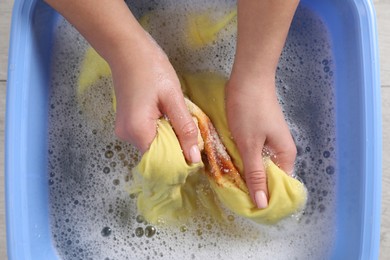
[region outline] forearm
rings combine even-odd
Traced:
[[[69,22],[75,26],[78,30],[98,52],[101,56],[107,60],[110,64],[126,55],[130,55],[134,54],[134,60],[141,49],[145,51],[145,43],[150,42],[146,33],[134,17],[123,0],[101,0],[97,1],[91,0],[47,0],[45,1],[63,15]]]
[[[178,78],[166,55],[151,37],[139,24],[126,5],[123,0],[45,0],[63,15],[69,22],[73,24],[98,52],[110,64],[117,103],[117,109],[115,123],[115,132],[119,138],[135,145],[143,152],[147,150],[155,137],[157,121],[163,115],[168,116],[179,141],[186,159],[190,163],[200,163],[201,157],[198,146],[198,130],[186,107]]]
[[[274,77],[279,58],[285,42],[291,22],[298,4],[300,0],[238,0],[238,29],[237,46],[235,62],[233,72],[241,77],[246,75],[252,77],[256,75],[259,77]]]

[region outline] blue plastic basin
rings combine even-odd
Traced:
[[[372,2],[363,0],[308,0],[301,3],[316,13],[325,23],[330,35],[336,71],[335,76],[336,102],[337,168],[339,172],[336,183],[336,234],[334,246],[331,250],[332,259],[377,259],[379,250],[381,187],[381,125],[379,71],[379,66],[375,17]],[[5,159],[7,235],[8,255],[10,259],[54,259],[58,258],[51,236],[48,206],[47,143],[47,128],[49,81],[52,41],[55,22],[58,16],[52,9],[40,1],[34,0],[30,1],[16,0],[14,5],[9,56],[9,71],[7,91],[7,99]]]

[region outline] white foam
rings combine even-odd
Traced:
[[[299,8],[280,61],[277,76],[279,97],[299,150],[296,166],[296,174],[307,186],[309,193],[308,205],[303,216],[288,219],[273,227],[260,226],[237,216],[226,224],[214,223],[207,214],[196,218],[186,225],[186,231],[182,232],[179,225],[173,228],[157,227],[157,233],[150,238],[135,236],[135,230],[139,227],[145,228],[147,224],[137,222],[135,199],[130,198],[125,188],[132,178],[127,175],[139,159],[138,153],[131,145],[120,142],[114,137],[114,115],[111,109],[110,99],[112,83],[111,79],[103,79],[95,90],[87,95],[88,109],[80,109],[75,96],[80,63],[88,43],[65,21],[60,22],[56,34],[53,66],[49,137],[49,169],[51,224],[56,248],[63,259],[252,259],[327,259],[334,235],[334,193],[336,169],[332,174],[326,173],[326,167],[335,165],[334,99],[333,94],[332,57],[325,27],[309,10]],[[151,33],[162,46],[179,72],[205,70],[217,71],[228,75],[231,68],[235,50],[234,33],[231,29],[222,32],[219,39],[212,45],[196,50],[188,51],[181,37],[186,12],[199,12],[207,9],[215,10],[217,17],[230,11],[235,4],[231,1],[191,1],[132,1],[132,10],[139,18],[143,12],[153,9],[160,15],[151,20]],[[106,227],[111,228],[111,234],[103,237],[102,230]]]

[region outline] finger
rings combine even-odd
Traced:
[[[145,153],[149,148],[152,142],[156,135],[157,128],[156,119],[148,118],[141,110],[133,116],[127,113],[126,118],[117,115],[115,126],[115,133],[118,138],[134,145],[142,152],[140,153]]]
[[[267,140],[267,145],[272,151],[275,156],[272,157],[272,159],[276,165],[277,165],[290,176],[294,173],[294,165],[297,153],[297,149],[294,141],[290,133],[278,135],[278,138],[269,137]]]
[[[167,115],[171,123],[180,143],[184,155],[187,161],[191,163],[197,163],[201,161],[201,156],[200,151],[198,145],[198,136],[199,132],[197,127],[186,107],[183,96],[180,91],[180,94],[178,93],[170,96],[170,100],[166,100],[166,104],[170,104],[164,106],[164,111]]]
[[[242,155],[244,167],[244,172],[247,185],[252,199],[256,206],[261,209],[268,207],[268,194],[267,181],[265,169],[263,164],[262,151],[262,146],[252,147],[246,147],[238,144],[240,153]]]

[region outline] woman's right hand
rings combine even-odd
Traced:
[[[278,101],[275,86],[275,74],[258,76],[260,74],[248,75],[244,69],[244,73],[236,66],[236,71],[241,71],[240,73],[232,73],[231,77],[225,88],[226,94],[226,109],[229,128],[237,146],[239,152],[243,161],[244,173],[247,185],[252,199],[259,209],[267,208],[269,195],[267,184],[266,168],[263,161],[263,152],[269,152],[273,155],[271,158],[279,167],[289,174],[293,172],[296,153],[296,147]]]

